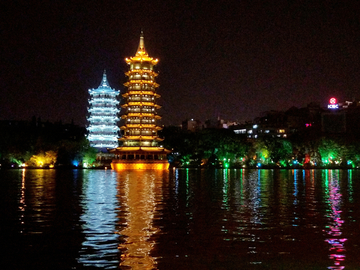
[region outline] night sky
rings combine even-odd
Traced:
[[[32,116],[40,117],[44,121],[59,121],[85,125],[89,88],[97,88],[101,81],[103,70],[106,69],[110,85],[124,93],[127,67],[124,58],[134,56],[138,46],[141,28],[144,32],[145,46],[150,56],[160,59],[156,69],[159,73],[157,81],[160,85],[158,91],[162,96],[159,102],[163,107],[158,111],[163,117],[161,125],[178,124],[189,117],[202,120],[220,118],[242,122],[252,119],[269,110],[286,110],[293,106],[301,108],[312,102],[319,102],[323,107],[333,95],[340,101],[360,98],[360,30],[358,1],[255,1],[170,1],[149,0],[145,1],[40,1],[2,1],[0,8],[1,33],[0,40],[0,120],[30,120]]]

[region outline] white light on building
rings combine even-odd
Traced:
[[[118,115],[120,110],[119,107],[119,102],[118,98],[120,91],[111,88],[108,83],[105,70],[103,76],[100,86],[96,89],[89,89],[90,99],[89,97],[88,120],[88,139],[92,147],[99,148],[116,148],[118,145],[118,134],[119,130],[118,123],[119,119]]]

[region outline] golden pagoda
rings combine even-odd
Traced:
[[[135,57],[125,58],[126,62],[129,66],[129,71],[124,74],[128,77],[128,81],[124,84],[128,90],[122,95],[126,103],[121,107],[125,109],[125,113],[121,117],[125,123],[119,128],[124,131],[121,140],[123,145],[110,151],[115,154],[115,159],[111,162],[112,169],[118,170],[125,169],[167,169],[169,165],[166,155],[171,152],[158,145],[164,139],[158,138],[158,132],[162,128],[155,123],[161,118],[157,113],[157,109],[161,108],[155,101],[161,96],[155,92],[159,85],[155,81],[157,74],[153,69],[158,62],[158,59],[154,59],[148,55],[145,49],[143,32],[141,32],[139,45]]]

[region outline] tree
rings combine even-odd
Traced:
[[[293,148],[291,142],[285,139],[281,138],[273,138],[275,139],[267,140],[266,142],[270,157],[273,163],[282,165],[283,166],[287,166],[288,164],[288,160],[292,160]]]
[[[322,138],[319,144],[318,149],[319,152],[322,160],[322,163],[326,165],[329,164],[335,165],[334,164],[338,165],[342,162],[342,158],[344,155],[344,148],[339,144],[333,140],[325,138]]]
[[[28,162],[29,167],[30,166],[41,167],[46,167],[48,166],[53,167],[56,162],[57,158],[57,152],[51,150],[46,152],[41,152],[36,155],[33,155]]]

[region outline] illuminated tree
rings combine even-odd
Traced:
[[[270,161],[270,155],[268,147],[264,140],[260,139],[259,139],[255,141],[254,141],[250,149],[249,148],[248,160],[248,164],[251,166],[258,164],[259,165],[267,165]]]
[[[65,165],[70,166],[68,165],[78,166],[84,163],[88,164],[92,164],[96,159],[96,155],[98,151],[96,148],[90,146],[90,142],[84,137],[78,141],[74,141],[64,140],[59,142],[59,146],[57,164],[60,165]]]
[[[218,149],[217,156],[219,160],[223,161],[225,167],[227,167],[231,165],[236,165],[236,163],[240,165],[245,161],[245,157],[248,151],[248,145],[244,139],[236,135],[230,135],[218,138],[217,137]]]
[[[329,164],[334,165],[340,165],[342,158],[344,155],[344,148],[339,144],[333,140],[324,138],[320,141],[318,148],[322,161],[322,163],[325,165]]]
[[[57,158],[57,152],[51,150],[44,153],[45,152],[42,152],[37,155],[33,155],[28,162],[29,167],[30,166],[41,167],[54,166],[56,162]]]
[[[266,143],[270,158],[272,162],[276,164],[280,164],[282,166],[286,166],[288,165],[288,161],[292,159],[293,149],[291,142],[285,139],[275,138],[271,140],[267,140]]]
[[[82,163],[85,164],[91,165],[92,164],[96,161],[97,150],[95,148],[91,147],[90,147],[86,149],[85,150],[83,153],[83,158]]]

